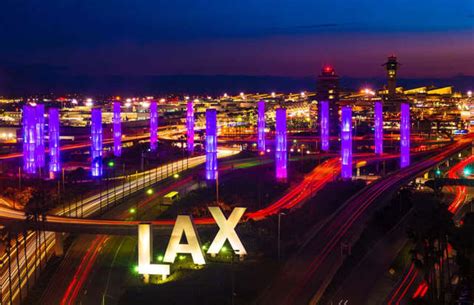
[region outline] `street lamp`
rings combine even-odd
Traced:
[[[278,261],[280,261],[281,257],[281,216],[287,215],[285,213],[281,212],[279,213],[278,214],[278,232],[277,243]]]

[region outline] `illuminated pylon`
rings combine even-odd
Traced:
[[[100,108],[93,108],[91,111],[91,141],[92,139],[91,148],[91,172],[93,177],[98,177],[102,176],[102,132],[102,112]]]
[[[121,125],[121,104],[119,101],[115,101],[114,103],[113,101],[113,136],[114,144],[113,149],[114,155],[115,157],[119,157],[121,156],[122,148],[121,140],[122,136]]]
[[[276,178],[279,180],[287,180],[287,137],[286,114],[286,108],[277,108],[276,111],[276,124],[275,147],[275,152],[276,174]]]
[[[383,115],[382,102],[375,102],[374,107],[374,139],[375,153],[379,155],[383,154]]]
[[[341,110],[341,177],[344,179],[352,179],[352,108],[349,106],[344,106]]]
[[[264,153],[266,148],[265,147],[265,102],[262,100],[258,102],[258,119],[257,123],[258,145],[258,150],[260,153]]]
[[[194,118],[194,112],[193,101],[188,101],[187,104],[187,114],[186,118],[187,136],[187,148],[189,153],[193,153],[194,149],[194,127],[195,123]]]
[[[158,131],[158,121],[157,102],[153,100],[150,104],[150,148],[152,151],[156,151],[157,147]]]
[[[34,106],[28,105],[24,105],[23,108],[22,118],[23,136],[23,166],[25,173],[32,174],[36,173],[37,168],[36,149],[36,143],[37,139],[36,132],[36,110]]]
[[[320,107],[320,130],[321,146],[321,150],[325,151],[325,152],[329,151],[329,127],[330,122],[329,121],[329,105],[328,101],[320,101],[319,105]]]
[[[59,115],[59,110],[56,108],[50,108],[49,111],[48,134],[49,134],[49,157],[50,155],[49,164],[49,169],[50,175],[52,178],[56,174],[61,171],[60,164],[60,137],[59,130],[60,132]]]
[[[408,103],[402,103],[401,106],[400,130],[400,167],[403,168],[410,165],[410,108]]]
[[[206,112],[206,180],[215,180],[217,177],[217,122],[216,109],[207,109]]]

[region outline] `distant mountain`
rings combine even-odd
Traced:
[[[77,93],[95,95],[120,95],[124,96],[135,95],[154,95],[172,93],[180,93],[194,95],[203,95],[208,94],[212,95],[225,93],[236,94],[241,91],[248,92],[298,92],[306,90],[311,91],[315,90],[316,82],[316,77],[255,76],[239,75],[178,75],[132,76],[115,75],[111,76],[80,76],[69,75],[66,71],[59,68],[29,67],[29,69],[0,69],[0,95],[14,96],[51,93],[59,94],[70,93]],[[406,88],[429,85],[440,86],[453,85],[457,91],[474,90],[474,76],[459,75],[454,77],[443,79],[428,78],[424,79],[400,79],[398,84]],[[356,90],[365,86],[369,86],[373,88],[381,88],[387,81],[383,78],[361,78],[341,77],[341,84],[343,88]]]

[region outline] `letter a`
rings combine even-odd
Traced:
[[[191,254],[194,263],[201,265],[205,264],[205,260],[201,248],[200,242],[194,226],[190,216],[179,215],[176,220],[165,254],[164,258],[164,262],[173,263],[178,253],[184,254],[188,253]],[[187,244],[180,244],[183,232],[187,240]]]
[[[209,248],[207,253],[213,255],[217,255],[227,239],[236,253],[240,255],[246,255],[247,253],[244,247],[235,230],[236,226],[245,212],[246,208],[237,207],[236,206],[227,220],[219,207],[208,207],[213,217],[218,225],[220,229]]]

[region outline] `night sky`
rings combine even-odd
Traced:
[[[403,76],[408,77],[447,77],[459,74],[474,75],[474,0],[399,0],[387,1],[347,0],[165,0],[1,0],[0,5],[0,68],[5,72],[28,69],[66,73],[73,75],[121,75],[134,76],[176,74],[199,74],[309,76],[315,75],[323,64],[329,63],[335,66],[339,74],[354,77],[376,77],[384,75],[380,66],[388,55],[395,53],[403,64]]]

